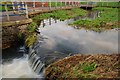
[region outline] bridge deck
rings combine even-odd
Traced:
[[[28,14],[29,16],[43,13],[50,12],[57,10],[64,10],[62,9],[66,10],[64,9],[70,9],[78,7],[81,7],[79,6],[63,6],[65,7],[60,7],[54,8],[56,7],[51,7],[51,9],[48,7],[43,7],[45,8],[41,7],[35,7],[37,8],[29,7],[28,10]],[[19,20],[20,21],[21,20],[25,20],[26,19],[25,15],[17,15],[13,16],[10,16],[10,21],[14,21]],[[7,17],[8,16],[3,16],[1,17],[0,18],[1,18],[1,22],[8,22]],[[11,14],[9,15],[14,14],[14,11],[9,11],[8,13],[4,12],[2,12],[2,15]],[[17,11],[16,10],[16,12],[17,12]]]

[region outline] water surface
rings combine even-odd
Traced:
[[[43,21],[46,23],[45,27],[41,27],[40,25],[40,30],[42,34],[48,38],[44,40],[44,44],[41,45],[41,47],[39,47],[39,52],[44,53],[42,54],[48,53],[44,51],[56,51],[66,54],[72,53],[77,54],[107,54],[118,53],[118,32],[114,30],[110,30],[106,31],[100,33],[92,31],[81,29],[79,30],[67,25],[69,22],[68,20],[64,21],[59,21],[56,23],[55,24],[53,19],[52,21],[52,25],[50,25],[48,24],[48,20]]]

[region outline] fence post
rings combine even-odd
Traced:
[[[13,13],[14,12],[15,14],[15,9],[14,2],[12,2]]]
[[[10,19],[7,6],[7,2],[6,1],[5,7],[7,18],[8,21],[10,21]]]
[[[19,14],[20,5],[20,2],[17,2],[17,6],[18,10],[17,10]]]
[[[28,16],[28,10],[27,3],[25,3],[26,13],[26,18],[30,18]]]
[[[33,11],[35,11],[35,6],[36,8],[35,4],[35,0],[34,0],[33,5]]]
[[[70,0],[69,2],[69,7],[70,5]]]
[[[25,5],[23,4],[25,4],[22,0],[22,8],[25,8]]]
[[[66,5],[66,0],[65,2],[65,7]]]

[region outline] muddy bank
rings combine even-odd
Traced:
[[[20,24],[19,22],[19,24],[15,24],[7,25],[7,23],[4,25],[3,23],[2,28],[2,49],[5,49],[10,47],[14,45],[19,43],[19,41],[20,43],[23,38],[24,37],[28,34],[28,30],[27,27],[31,22],[32,20],[24,24]]]
[[[81,79],[90,78],[95,78],[93,79],[102,78],[120,78],[119,72],[120,70],[120,62],[119,57],[120,55],[118,54],[113,54],[107,55],[109,54],[103,54],[89,55],[85,55],[77,54],[79,55],[70,56],[72,57],[67,57],[56,62],[48,66],[45,71],[46,78],[49,80],[55,79],[59,80],[64,79],[66,78],[67,80],[71,79],[75,79],[77,80],[83,78]]]

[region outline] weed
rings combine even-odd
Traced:
[[[27,37],[25,42],[27,47],[30,47],[32,45],[34,45],[32,44],[36,41],[36,37],[37,38],[35,33],[33,33]]]
[[[97,64],[95,62],[91,63],[91,64],[87,62],[83,62],[80,66],[81,70],[85,72],[90,72],[95,70],[97,66]]]
[[[37,26],[38,25],[34,22],[32,22],[32,23],[27,26],[29,27],[27,27],[29,32],[34,32]]]

